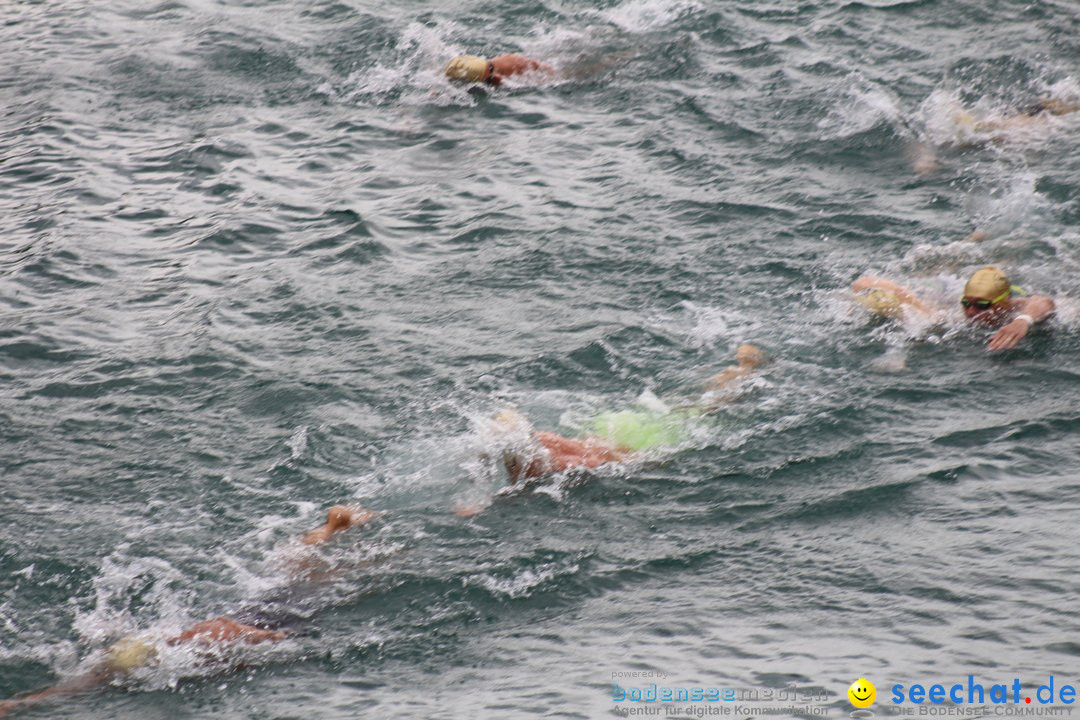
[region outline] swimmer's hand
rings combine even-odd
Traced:
[[[367,524],[381,517],[382,513],[359,506],[352,506],[338,505],[329,509],[325,525],[307,533],[300,539],[302,543],[308,545],[318,544],[329,540],[332,536],[341,531],[355,526]]]
[[[1030,322],[1024,318],[1018,317],[995,333],[988,343],[988,349],[992,351],[1002,350],[1014,348],[1028,333],[1030,328]]]

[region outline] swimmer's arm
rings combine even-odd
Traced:
[[[1040,103],[1044,109],[1054,115],[1063,115],[1078,111],[1080,111],[1080,103],[1071,103],[1056,99],[1051,98],[1040,101]]]
[[[4,717],[18,709],[38,704],[53,698],[81,693],[101,686],[109,682],[115,674],[104,665],[85,674],[37,692],[0,702],[0,717]]]
[[[365,525],[381,517],[381,513],[358,506],[348,506],[341,505],[332,507],[328,510],[325,524],[302,535],[299,540],[302,545],[309,546],[320,545],[330,540],[338,533],[351,527]],[[326,563],[318,554],[305,552],[298,555],[290,555],[285,561],[285,571],[293,580],[310,582],[324,579],[329,572]]]
[[[979,132],[984,132],[1005,131],[1029,127],[1031,125],[1045,122],[1045,117],[1036,115],[1036,116],[1022,114],[1000,119],[984,119],[975,124],[975,130]]]
[[[851,289],[853,293],[860,293],[875,289],[892,292],[900,302],[907,306],[927,315],[931,314],[931,309],[907,288],[887,279],[874,276],[862,276],[852,283]]]
[[[382,513],[358,506],[349,506],[339,505],[329,509],[326,522],[323,526],[304,534],[299,541],[306,545],[314,545],[326,542],[339,532],[354,526],[363,526],[381,517]]]
[[[707,415],[717,411],[729,404],[736,398],[736,393],[715,394],[733,384],[737,381],[755,372],[756,368],[747,366],[732,366],[718,373],[707,380],[704,385],[704,393],[697,401],[676,405],[674,410],[693,410]]]
[[[512,483],[496,491],[492,496],[482,501],[467,503],[462,502],[455,504],[452,508],[453,515],[462,519],[469,519],[486,511],[497,502],[502,503],[512,500],[522,495],[523,490],[527,490],[530,486],[526,481]]]
[[[738,393],[734,391],[730,392],[719,392],[724,386],[708,387],[700,398],[695,401],[675,406],[675,410],[686,410],[706,416],[725,409],[738,400]]]
[[[1010,349],[1016,346],[1029,332],[1031,325],[1042,323],[1054,314],[1056,306],[1054,300],[1048,296],[1035,295],[1023,299],[1023,304],[1019,304],[1020,314],[1009,323],[993,335],[988,344],[988,349],[992,351]]]
[[[239,622],[230,618],[224,616],[198,623],[166,641],[166,644],[173,646],[194,643],[204,645],[210,645],[235,641],[242,641],[248,644],[257,644],[263,642],[276,642],[286,639],[286,634],[280,631],[268,630]]]
[[[713,376],[705,382],[705,390],[706,394],[723,389],[741,379],[756,372],[760,365],[766,361],[766,356],[760,348],[747,342],[737,347],[735,354],[737,364],[727,368]],[[699,409],[705,412],[709,412],[717,405],[715,397],[705,403],[698,403]]]
[[[1021,313],[1026,314],[1031,316],[1035,324],[1039,324],[1050,318],[1054,313],[1056,309],[1056,303],[1051,297],[1040,295],[1033,295],[1026,298],[1021,308]]]

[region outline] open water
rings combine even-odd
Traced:
[[[1074,0],[840,1],[581,0],[10,1],[0,11],[0,699],[80,675],[123,635],[164,638],[195,622],[282,595],[296,537],[340,501],[385,511],[378,525],[342,536],[318,554],[330,577],[293,603],[306,620],[287,642],[242,651],[243,671],[175,649],[115,686],[24,710],[32,718],[613,718],[612,683],[823,691],[830,715],[847,716],[847,685],[862,675],[878,685],[878,714],[892,684],[922,683],[1079,681],[1080,337],[1074,301],[1080,292],[1080,112],[1009,133],[979,133],[954,121],[958,107],[992,119],[1043,96],[1080,100],[1080,6]],[[569,431],[588,414],[632,406],[644,391],[666,398],[690,396],[745,341],[763,346],[773,361],[689,441],[631,464],[557,479],[490,502],[506,482],[486,417],[514,405],[543,429]],[[1008,353],[986,353],[987,331],[964,327],[955,302],[966,275],[994,261],[1021,286],[1059,298],[1059,316]],[[954,319],[932,328],[869,320],[844,289],[866,271],[891,276],[954,308]],[[562,68],[561,80],[466,92],[441,80],[447,58],[461,52],[522,52]],[[916,143],[937,153],[935,172],[912,172]],[[465,521],[452,508],[490,501],[487,511]]]

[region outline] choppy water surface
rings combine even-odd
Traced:
[[[0,10],[0,313],[0,698],[43,687],[90,668],[114,639],[135,632],[158,637],[278,593],[299,535],[334,502],[359,502],[387,513],[378,526],[343,537],[320,554],[335,575],[296,605],[310,620],[285,644],[252,650],[239,674],[174,651],[115,689],[36,707],[32,718],[609,717],[612,672],[659,671],[670,685],[826,689],[840,717],[854,678],[890,683],[1076,678],[1078,391],[1077,274],[1080,269],[1080,113],[988,138],[954,121],[959,106],[991,119],[1042,96],[1080,99],[1080,13],[1075,2],[699,2],[695,0],[243,3],[179,0],[160,3],[11,2]],[[451,507],[488,500],[505,482],[485,417],[514,404],[545,429],[573,430],[574,418],[631,405],[643,391],[686,397],[745,341],[761,344],[774,360],[738,399],[680,447],[632,465],[563,479],[497,501],[471,521],[453,517]],[[988,356],[985,333],[953,321],[934,328],[874,324],[843,291],[862,272],[885,273],[951,305],[972,269],[1000,262],[1022,286],[1063,298],[1059,317],[1013,352]],[[564,80],[468,94],[441,81],[445,59],[459,52],[525,52],[563,68]],[[920,143],[938,157],[935,173],[916,175],[911,156]],[[963,241],[977,227],[990,233],[981,244]]]

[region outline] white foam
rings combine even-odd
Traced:
[[[942,145],[959,142],[963,139],[960,135],[954,118],[957,111],[962,109],[963,105],[957,93],[935,88],[920,105],[915,114],[915,118],[924,130],[924,135],[926,140],[936,145]]]
[[[1061,325],[1071,329],[1075,329],[1080,326],[1080,301],[1076,298],[1059,296],[1055,298],[1056,309],[1053,321],[1055,325]]]
[[[445,38],[461,33],[453,22],[444,22],[434,26],[413,22],[404,29],[393,53],[382,62],[352,72],[339,92],[330,93],[345,101],[354,101],[367,96],[383,98],[403,90],[411,91],[399,101],[405,104],[470,104],[474,101],[468,94],[446,82],[443,72],[446,62],[455,55],[478,51],[449,42]]]
[[[629,32],[640,33],[654,30],[667,26],[687,15],[702,11],[705,6],[696,0],[630,0],[607,10],[595,11],[598,16],[615,25]]]
[[[90,645],[100,645],[110,640],[140,631],[148,616],[176,618],[178,624],[187,612],[182,594],[173,587],[184,587],[184,575],[164,559],[149,557],[130,557],[128,544],[123,544],[102,561],[101,570],[92,582],[94,600],[89,610],[77,612],[73,625],[82,640]],[[138,616],[132,612],[131,603],[132,595],[136,590],[140,596]]]
[[[726,309],[718,307],[698,304],[691,301],[684,301],[680,306],[689,312],[693,325],[687,332],[691,341],[698,347],[713,347],[718,340],[725,340],[732,336],[732,328],[729,319],[729,315]]]
[[[1000,187],[981,194],[973,194],[970,201],[970,208],[979,228],[986,231],[991,241],[1017,231],[1030,232],[1036,229],[1045,229],[1053,226],[1052,205],[1045,196],[1037,190],[1039,175],[1029,170],[1022,169],[1007,176]]]
[[[954,240],[950,242],[938,243],[920,243],[914,246],[904,255],[901,264],[903,274],[935,271],[943,267],[956,267],[984,263],[986,259],[987,245],[983,243],[976,243],[964,240]],[[942,288],[935,288],[933,292],[941,292]]]
[[[664,414],[670,413],[671,409],[668,404],[661,400],[652,390],[647,388],[641,392],[636,401],[639,405],[653,412]]]
[[[829,114],[818,122],[818,126],[823,132],[823,139],[841,139],[865,132],[884,123],[891,126],[901,135],[910,137],[914,135],[903,116],[899,99],[891,90],[871,82],[857,72],[849,75],[840,95],[833,104]]]
[[[526,596],[534,589],[542,584],[562,575],[571,575],[579,571],[579,565],[574,564],[564,567],[554,563],[547,563],[534,568],[528,568],[520,571],[508,578],[498,578],[489,574],[474,575],[470,580],[494,594],[503,595],[511,599],[515,599]]]
[[[290,459],[294,461],[300,459],[307,448],[308,442],[308,426],[298,426],[290,437],[286,444],[290,450]]]
[[[1067,76],[1055,81],[1044,83],[1047,96],[1060,99],[1067,102],[1080,102],[1080,80],[1072,76]]]

